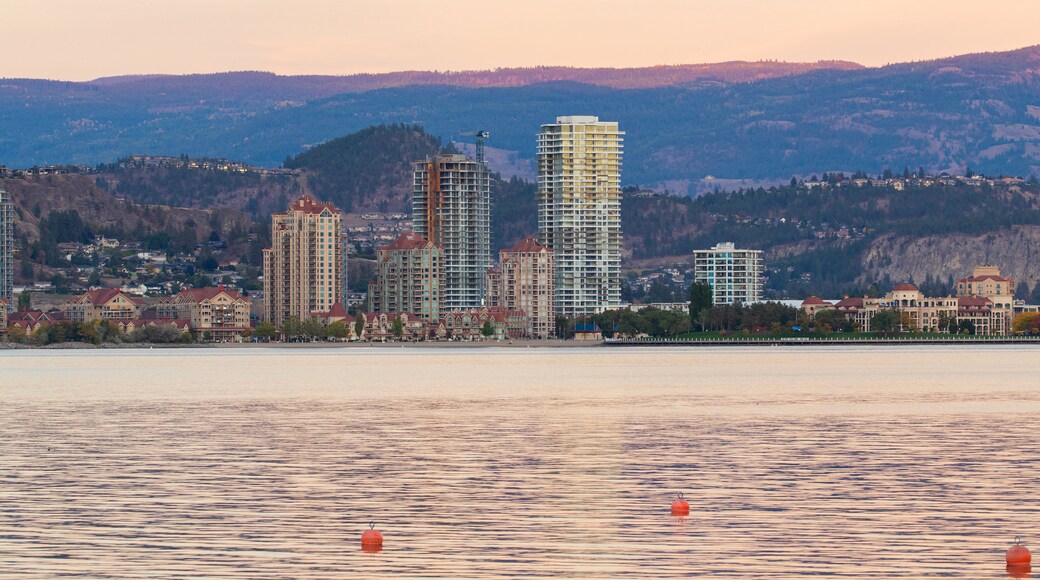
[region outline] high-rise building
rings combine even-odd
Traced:
[[[415,163],[412,214],[415,233],[443,249],[444,277],[441,304],[443,309],[467,309],[483,305],[486,293],[485,274],[490,265],[490,175],[483,163],[461,155],[438,155]]]
[[[500,267],[488,270],[489,306],[522,311],[527,315],[527,335],[538,338],[549,338],[555,334],[555,262],[552,250],[540,244],[532,237],[527,237],[511,247],[500,251]]]
[[[14,304],[13,297],[13,273],[14,269],[13,252],[13,204],[8,194],[5,190],[0,189],[0,298],[6,301],[5,307],[9,308]]]
[[[712,288],[713,304],[749,303],[761,300],[762,287],[763,264],[760,250],[736,249],[734,243],[719,243],[710,249],[694,251],[694,282],[710,284]]]
[[[568,317],[591,315],[620,305],[621,222],[620,218],[621,194],[620,176],[624,133],[619,130],[617,122],[602,122],[594,116],[562,116],[555,123],[543,125],[538,135],[537,152],[539,180],[538,201],[539,241],[553,250],[556,270],[555,291],[555,307],[558,314]]]
[[[371,308],[376,313],[405,313],[417,316],[428,322],[439,320],[443,291],[444,269],[443,250],[432,242],[414,232],[406,232],[388,246],[377,248],[376,282],[370,285],[369,291]]]
[[[266,319],[277,325],[294,316],[302,320],[308,319],[312,312],[327,312],[340,297],[343,242],[340,211],[330,202],[320,203],[309,196],[304,196],[291,204],[285,212],[272,214],[272,247],[263,250],[264,277],[264,309]]]

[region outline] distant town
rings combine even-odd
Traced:
[[[624,136],[617,123],[588,116],[564,116],[542,126],[537,138],[538,228],[492,257],[491,182],[479,132],[475,157],[447,152],[414,161],[411,212],[367,212],[350,223],[333,203],[302,195],[270,218],[270,246],[262,250],[262,271],[253,284],[241,275],[238,261],[218,259],[225,242],[219,238],[180,252],[162,252],[102,235],[89,242],[62,242],[55,245],[70,263],[67,299],[44,308],[33,305],[55,282],[40,282],[16,288],[13,208],[7,192],[0,191],[0,337],[4,342],[40,345],[63,343],[221,343],[324,340],[341,342],[539,340],[558,339],[598,342],[606,338],[715,338],[731,336],[1007,336],[1040,334],[1040,308],[1016,297],[1016,281],[1001,274],[1000,265],[982,264],[961,276],[945,296],[930,296],[908,281],[862,296],[809,297],[803,300],[763,300],[764,263],[761,251],[722,240],[710,248],[691,248],[688,269],[670,268],[629,279],[622,278],[621,164]],[[810,190],[875,186],[897,190],[953,185],[984,187],[1024,183],[1021,179],[926,174],[907,170],[900,174],[813,177],[790,184]],[[220,159],[137,155],[118,161],[124,167],[174,167],[192,170],[275,175],[292,173],[292,169],[265,169]],[[351,290],[348,261],[362,251],[371,252],[375,267],[365,291]],[[13,179],[99,171],[85,166],[52,166],[15,170],[0,167],[0,178]],[[105,267],[130,275],[154,276],[153,282],[104,287],[101,273]],[[822,223],[814,237],[846,239],[864,236],[865,228]],[[684,300],[657,289],[681,287]]]

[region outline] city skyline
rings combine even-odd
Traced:
[[[269,0],[247,3],[236,0],[216,3],[188,0],[174,6],[167,2],[135,3],[124,0],[104,0],[87,4],[68,1],[30,2],[20,0],[11,7],[11,19],[24,24],[7,32],[8,43],[19,48],[20,59],[0,66],[0,77],[82,81],[118,75],[207,73],[240,70],[263,70],[285,75],[378,73],[405,70],[480,70],[493,68],[543,66],[624,67],[762,60],[798,61],[847,60],[868,66],[1019,48],[1037,43],[1032,24],[1040,15],[1040,4],[1023,0],[998,0],[979,10],[976,3],[965,0],[919,2],[912,6],[889,0],[854,6],[818,0],[793,0],[785,3],[660,0],[645,2],[579,0],[563,4],[534,0],[519,8],[500,4],[462,0],[450,11],[426,11],[418,0],[396,0],[376,4],[311,0],[289,10]],[[452,30],[467,30],[467,34],[444,34],[437,39],[439,50],[430,50],[427,43],[407,42],[450,23]],[[592,42],[601,30],[625,30],[625,42],[610,44]],[[561,38],[555,38],[563,27],[569,32]]]

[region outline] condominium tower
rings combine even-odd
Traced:
[[[320,203],[309,196],[304,196],[291,204],[285,212],[272,214],[272,247],[263,250],[265,319],[277,325],[294,316],[305,321],[314,312],[327,312],[341,297],[342,264],[341,256],[343,241],[340,212],[330,202]]]
[[[500,252],[500,267],[488,271],[488,306],[524,311],[527,318],[527,335],[538,338],[549,338],[555,334],[555,262],[552,250],[540,244],[532,237],[526,237],[515,245]]]
[[[443,252],[440,248],[425,238],[413,232],[405,232],[390,245],[378,248],[375,283],[369,286],[371,309],[377,313],[405,313],[417,316],[428,322],[437,321],[440,316],[444,274]]]
[[[14,266],[13,259],[13,205],[9,196],[5,190],[0,189],[0,299],[5,300],[7,309],[13,306],[13,270]]]
[[[443,249],[444,284],[440,306],[446,310],[472,308],[482,306],[486,295],[485,274],[490,265],[490,176],[484,164],[463,155],[438,155],[415,164],[412,212],[415,233]]]
[[[553,250],[556,270],[555,291],[555,307],[558,314],[568,317],[590,315],[620,305],[621,201],[620,175],[624,132],[619,131],[618,122],[602,122],[594,116],[562,116],[555,123],[543,125],[538,135],[537,152],[539,181],[538,202],[539,242]]]
[[[710,249],[694,251],[694,282],[710,284],[712,288],[713,304],[726,304],[755,302],[761,300],[763,265],[760,250],[736,249],[734,243],[720,243]]]

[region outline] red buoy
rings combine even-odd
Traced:
[[[370,529],[363,532],[361,539],[362,550],[368,552],[377,552],[381,550],[383,541],[383,536],[379,531],[374,529],[374,522],[370,522]]]
[[[689,503],[683,499],[683,493],[680,491],[677,495],[678,498],[671,505],[671,515],[676,516],[685,516],[689,515],[690,508],[689,507]]]
[[[1031,561],[1031,555],[1029,550],[1026,546],[1022,545],[1020,537],[1016,537],[1015,545],[1012,546],[1006,553],[1006,562],[1009,566],[1014,565],[1018,566],[1029,565]]]

